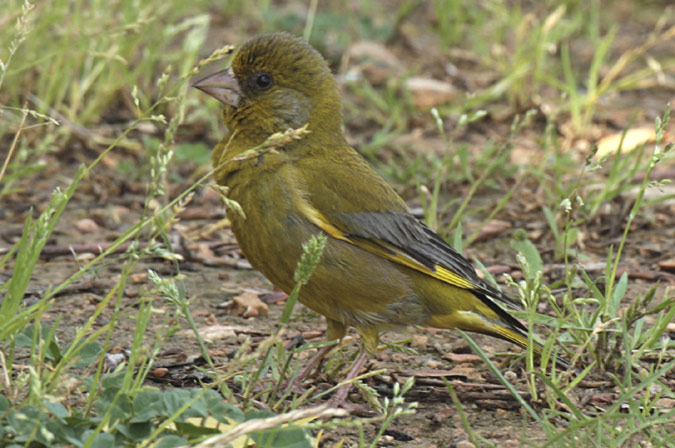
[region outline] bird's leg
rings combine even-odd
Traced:
[[[304,391],[301,386],[302,381],[306,378],[315,367],[326,357],[330,350],[334,348],[334,345],[330,345],[322,348],[311,358],[305,366],[298,374],[290,385],[291,391],[298,393],[303,393]]]
[[[361,337],[362,347],[361,353],[344,380],[348,381],[358,376],[364,366],[369,355],[376,355],[379,342],[379,332],[377,327],[362,327],[357,329]],[[347,403],[346,399],[353,383],[348,383],[340,387],[329,401],[329,406],[337,407],[363,414],[371,412],[369,408],[355,404]]]
[[[317,354],[313,356],[295,378],[290,386],[292,391],[299,393],[303,393],[304,391],[301,386],[301,383],[310,373],[328,354],[335,345],[330,345],[320,349]],[[332,319],[327,319],[327,327],[326,336],[328,341],[341,340],[347,331],[345,325]]]
[[[337,389],[334,396],[329,400],[328,405],[331,407],[338,407],[349,410],[355,408],[355,406],[345,402],[353,383],[349,383],[343,385]],[[359,373],[365,364],[368,356],[365,350],[362,350],[361,353],[348,373],[344,381],[348,381],[358,376]]]

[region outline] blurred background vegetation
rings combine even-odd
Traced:
[[[22,136],[11,160],[13,176],[5,177],[1,194],[7,193],[13,177],[40,169],[46,155],[79,145],[95,150],[106,146],[134,120],[142,118],[147,124],[120,144],[140,159],[160,130],[146,122],[152,114],[173,118],[181,110],[179,140],[197,142],[177,152],[202,163],[209,145],[220,135],[217,104],[187,90],[196,62],[224,44],[237,44],[258,33],[285,30],[304,36],[328,58],[351,97],[345,106],[348,130],[354,128],[355,141],[367,155],[413,128],[434,127],[427,106],[417,107],[414,99],[405,80],[419,75],[448,84],[454,92],[437,105],[448,127],[455,125],[460,115],[486,109],[492,119],[503,121],[534,107],[540,120],[550,121],[571,147],[576,139],[600,137],[593,125],[609,121],[616,127],[626,126],[635,110],[607,113],[607,109],[629,109],[632,99],[611,103],[623,91],[643,92],[657,87],[672,92],[673,55],[667,51],[673,41],[672,8],[669,2],[593,1],[484,1],[468,3],[454,0],[357,1],[231,1],[221,2],[55,1],[33,3],[8,0],[2,16],[0,66],[1,137],[5,151],[20,128]],[[662,103],[636,112],[651,121],[669,98],[665,95]],[[364,58],[374,64],[366,74],[359,71]],[[353,45],[371,41],[383,46],[367,47]],[[411,177],[399,172],[397,181],[411,181]],[[202,138],[203,129],[210,129],[206,139]],[[617,105],[603,108],[603,102]],[[23,120],[24,110],[32,112]]]
[[[528,358],[527,388],[544,408],[544,419],[527,407],[537,426],[532,437],[549,446],[627,446],[668,446],[673,426],[673,341],[672,254],[667,253],[675,236],[672,152],[667,152],[673,133],[666,111],[675,91],[675,8],[669,0],[477,0],[250,1],[64,0],[36,1],[4,0],[0,18],[0,218],[5,229],[0,250],[0,335],[3,395],[0,399],[0,440],[24,446],[48,446],[41,427],[79,447],[112,442],[103,435],[111,422],[144,423],[144,432],[133,435],[122,423],[114,441],[120,445],[149,444],[160,437],[168,447],[206,435],[168,425],[195,403],[234,427],[246,418],[274,416],[308,401],[286,402],[258,389],[261,351],[239,356],[227,372],[210,373],[222,395],[171,393],[163,410],[151,407],[162,398],[141,386],[160,347],[174,335],[180,317],[196,330],[180,267],[173,233],[193,189],[198,193],[191,206],[216,208],[219,200],[200,187],[208,176],[210,150],[223,135],[219,104],[190,88],[191,80],[227,65],[227,45],[237,46],[255,34],[285,30],[308,39],[329,61],[343,92],[345,126],[349,141],[407,198],[413,211],[468,255],[501,263],[483,271],[488,277],[505,267],[532,320],[551,329],[546,348],[564,344],[579,375],[555,374],[545,360],[535,367]],[[100,208],[112,217],[105,252],[77,259],[56,274],[40,255],[47,242],[99,242],[98,233],[72,232],[74,220]],[[62,324],[55,297],[81,278],[104,278],[115,264],[115,285],[101,294],[92,315],[81,325]],[[350,421],[360,437],[344,438],[355,446],[374,446],[395,417],[413,410],[401,404],[409,383],[379,405],[379,419]],[[104,360],[124,313],[134,319],[132,357],[119,375],[102,376]],[[152,288],[121,307],[123,292],[141,260],[159,258],[177,269],[167,278],[151,274]],[[597,413],[586,413],[581,382],[589,378],[615,389],[614,402]],[[151,350],[143,351],[145,332],[153,316],[152,300],[161,297],[175,306],[175,320],[165,319]],[[299,446],[311,446],[319,428],[306,422],[301,431],[287,436]],[[76,387],[69,386],[70,370],[93,364],[97,371]],[[477,445],[492,443],[472,431],[452,390],[465,433]],[[221,219],[215,225],[194,238],[228,239]],[[265,368],[288,373],[281,348]],[[134,212],[120,219],[115,208],[126,194],[141,196],[123,204]],[[115,311],[103,328],[94,325],[99,314]],[[256,399],[264,403],[270,413],[249,413]],[[53,397],[70,396],[73,390],[88,392],[64,404]],[[256,443],[290,447],[258,434]],[[36,301],[24,301],[36,282],[40,286]],[[361,392],[378,403],[378,394],[363,387]],[[29,352],[20,365],[13,362],[22,349]],[[81,432],[67,432],[76,419]],[[2,428],[21,428],[9,437]],[[331,420],[325,427],[334,431],[339,424]],[[234,382],[244,397],[230,392]],[[142,419],[129,403],[144,411]]]

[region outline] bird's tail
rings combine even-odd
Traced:
[[[481,288],[469,289],[456,288],[451,290],[452,295],[439,296],[440,300],[433,301],[434,311],[425,325],[448,329],[457,328],[462,330],[484,334],[508,341],[524,348],[528,348],[528,327],[522,322],[513,316],[507,309],[520,310],[517,303],[495,289],[486,286]],[[542,344],[534,340],[532,346],[534,353],[539,357],[543,356],[544,348]],[[565,369],[570,365],[562,356],[556,356],[556,362],[561,368]]]
[[[525,326],[514,318],[511,318],[518,323],[518,326],[508,325],[511,323],[504,325],[501,323],[491,322],[493,331],[490,331],[488,334],[513,343],[526,349],[528,345],[528,331]],[[532,350],[540,358],[543,354],[543,345],[538,341],[533,339]],[[569,366],[568,360],[557,354],[555,361],[560,368],[567,369]]]

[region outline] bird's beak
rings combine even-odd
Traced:
[[[236,108],[239,104],[242,94],[237,80],[231,67],[230,68],[217,72],[202,79],[194,83],[192,87],[196,88],[208,94],[218,100],[222,103]]]

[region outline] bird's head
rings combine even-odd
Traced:
[[[327,133],[341,135],[341,105],[336,83],[324,58],[304,40],[286,33],[274,33],[257,37],[245,43],[235,54],[230,68],[216,73],[196,82],[194,86],[217,99],[225,105],[224,119],[229,131],[245,133],[251,140],[263,140],[273,133],[285,131],[290,128],[296,129],[309,122],[310,133]]]

